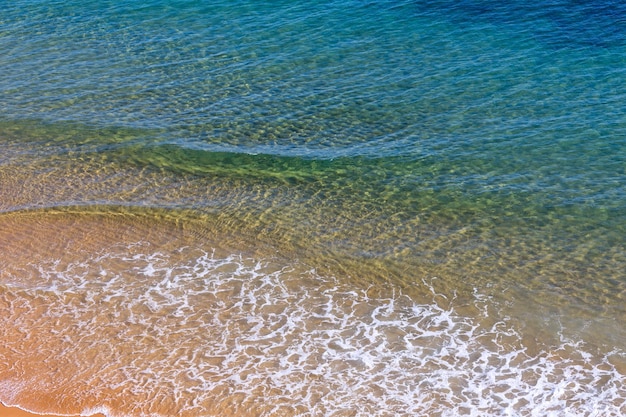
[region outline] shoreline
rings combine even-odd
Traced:
[[[0,416],[5,417],[38,417],[42,416],[51,417],[69,417],[69,415],[49,414],[40,414],[26,411],[16,407],[11,407],[7,406],[0,402]],[[92,417],[106,417],[102,414],[98,413],[91,416]]]

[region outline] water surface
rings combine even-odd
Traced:
[[[626,175],[625,34],[623,6],[608,1],[520,3],[465,2],[315,1],[304,4],[236,2],[83,2],[16,1],[0,11],[0,253],[0,302],[3,342],[0,352],[0,401],[36,411],[73,414],[101,410],[113,416],[300,415],[618,415],[626,413],[625,358]]]

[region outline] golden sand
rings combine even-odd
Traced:
[[[27,417],[40,416],[40,414],[36,414],[27,412],[18,408],[11,407],[7,407],[0,403],[0,417]],[[49,414],[45,414],[45,416],[52,417],[63,417],[57,415]],[[101,414],[96,414],[92,417],[105,417]],[[67,416],[62,416],[65,417]]]

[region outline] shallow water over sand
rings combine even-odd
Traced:
[[[339,275],[315,271],[307,259],[283,258],[278,251],[263,253],[261,247],[237,241],[237,250],[227,245],[234,243],[201,224],[145,212],[111,214],[111,208],[105,212],[57,210],[2,215],[2,298],[3,323],[2,372],[4,401],[40,411],[84,412],[107,409],[114,415],[384,415],[523,414],[565,412],[574,415],[603,411],[604,415],[620,415],[626,403],[624,352],[557,337],[546,329],[520,328],[520,320],[504,316],[492,300],[477,289],[472,293],[436,293],[437,277],[414,283],[411,294],[404,294],[400,285],[363,280],[370,270],[366,264],[349,268],[345,262]]]

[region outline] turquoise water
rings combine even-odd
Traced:
[[[114,415],[223,415],[228,412],[268,415],[383,415],[390,410],[413,415],[614,415],[625,414],[626,219],[626,7],[612,1],[561,1],[535,3],[370,1],[257,2],[142,1],[18,1],[3,5],[0,15],[0,214],[2,225],[0,278],[7,339],[16,332],[33,332],[33,345],[4,347],[0,369],[0,400],[37,411],[78,413],[100,408]],[[191,300],[198,290],[192,279],[215,275],[215,299],[248,276],[252,287],[243,300],[260,300],[270,294],[285,305],[276,311],[239,309],[238,320],[286,325],[279,347],[309,359],[266,368],[289,379],[284,385],[267,383],[264,364],[272,354],[260,334],[255,355],[237,345],[250,330],[219,321],[210,332],[228,334],[233,358],[218,366],[201,358],[180,365],[177,358],[159,358],[161,369],[151,380],[157,391],[136,391],[134,407],[115,389],[134,379],[104,372],[111,367],[150,373],[125,350],[103,357],[101,379],[67,391],[77,404],[64,401],[46,410],[19,387],[36,374],[48,381],[36,394],[60,397],[53,387],[64,386],[47,367],[15,374],[16,359],[38,357],[31,347],[57,343],[34,330],[44,318],[84,317],[55,329],[83,328],[71,340],[98,334],[92,325],[116,296],[131,306],[147,292],[142,276],[172,279],[141,322],[157,333],[188,332],[189,350],[208,349],[204,321],[177,323],[167,312],[176,296],[187,300],[177,311],[190,315],[234,309],[210,300]],[[335,356],[337,369],[319,371],[329,357],[296,349],[302,341],[330,352],[323,336],[273,321],[278,310],[309,324],[320,318],[319,305],[296,302],[304,294],[323,299],[344,351],[359,351],[373,380],[358,380],[358,371],[343,373],[353,359]],[[404,316],[408,310],[445,321],[437,340],[456,340],[458,380],[475,384],[519,374],[519,385],[471,390],[445,377],[446,354],[412,338],[409,351],[393,347],[393,334],[427,331]],[[263,392],[218,388],[238,375],[240,387],[245,369],[254,373],[248,384],[267,387]],[[393,329],[372,319],[372,311],[394,302],[414,304],[387,310]],[[363,344],[365,331],[343,332],[344,326],[380,332],[387,344]],[[163,377],[193,368],[204,386]],[[97,294],[94,284],[113,275],[109,296]],[[407,374],[432,382],[413,388],[397,374]],[[494,360],[522,353],[529,359],[494,365]],[[55,300],[46,314],[39,303],[42,291]],[[99,301],[91,310],[63,294]],[[419,346],[421,356],[414,371],[405,363]],[[327,393],[351,386],[360,390],[333,398]],[[33,315],[22,323],[17,305],[28,306]],[[204,375],[208,362],[225,377]],[[119,305],[111,304],[111,318],[124,316]],[[520,342],[500,343],[498,338],[513,335]],[[580,399],[598,398],[593,407],[583,406]],[[268,268],[265,282],[256,262]],[[91,357],[88,349],[70,355]],[[377,372],[386,362],[394,371]],[[161,394],[171,382],[173,395]],[[473,364],[484,357],[486,369]],[[135,265],[124,252],[135,253]]]

